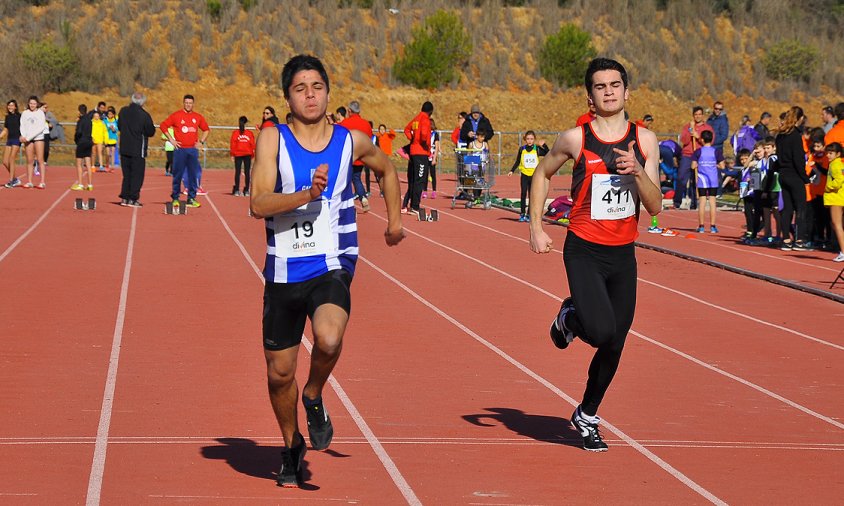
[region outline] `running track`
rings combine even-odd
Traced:
[[[343,356],[325,396],[337,433],[330,451],[307,453],[308,484],[304,490],[281,490],[273,484],[281,442],[266,395],[260,333],[263,224],[247,216],[247,200],[224,195],[231,183],[229,171],[206,171],[205,184],[211,194],[187,216],[162,215],[169,180],[150,170],[139,211],[114,205],[120,177],[106,174],[97,179],[98,211],[72,211],[71,169],[53,168],[48,190],[0,190],[0,264],[2,357],[0,403],[0,502],[7,504],[153,504],[183,502],[203,504],[272,504],[289,500],[306,504],[581,504],[837,503],[844,494],[843,306],[833,301],[639,248],[639,306],[622,365],[602,407],[609,453],[585,453],[567,420],[581,394],[591,349],[579,341],[565,351],[555,350],[547,336],[548,324],[566,290],[560,255],[565,228],[551,227],[557,253],[540,256],[528,252],[526,226],[502,210],[450,209],[450,198],[428,203],[442,210],[439,223],[406,222],[407,240],[393,249],[383,244],[385,211],[381,199],[373,198],[373,213],[359,216],[362,252],[353,286],[353,308]],[[722,235],[668,238],[643,235],[641,240],[790,279],[827,287],[837,272],[825,254],[799,254],[737,246],[739,213],[722,213]],[[693,214],[674,211],[662,214],[662,224],[691,230],[697,223]],[[500,178],[500,189],[511,192],[516,178]]]

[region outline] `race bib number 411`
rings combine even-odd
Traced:
[[[616,220],[626,218],[634,215],[636,211],[636,203],[638,199],[637,187],[633,175],[593,174],[591,188],[591,218],[597,220]]]
[[[284,257],[300,257],[327,254],[336,249],[330,227],[330,220],[328,204],[328,200],[317,200],[309,203],[285,214],[274,217],[276,225],[276,243],[277,255]]]

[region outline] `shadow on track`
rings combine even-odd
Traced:
[[[495,424],[482,421],[486,419],[497,422],[517,434],[538,441],[582,448],[583,441],[581,435],[571,427],[569,420],[562,418],[551,416],[529,414],[515,408],[484,408],[488,413],[468,415],[463,415],[462,418],[472,424],[483,427],[493,427]]]
[[[241,438],[219,438],[215,440],[222,444],[202,447],[201,452],[202,456],[208,459],[223,460],[236,471],[246,475],[269,480],[275,480],[281,461],[281,448],[274,446],[261,446],[249,439]],[[312,476],[308,468],[307,459],[303,464],[303,490],[320,490],[318,486],[308,483]]]

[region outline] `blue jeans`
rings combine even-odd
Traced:
[[[173,188],[171,195],[171,199],[175,200],[179,198],[183,177],[185,180],[185,185],[188,191],[188,199],[195,199],[201,173],[201,168],[198,157],[198,149],[194,148],[179,148],[174,151],[172,173]]]
[[[363,171],[364,166],[353,166],[353,171],[352,180],[355,194],[361,199],[366,198],[366,191],[364,185],[363,185],[361,176]]]
[[[673,201],[675,207],[679,208],[684,197],[690,197],[691,207],[696,209],[697,205],[697,190],[695,178],[693,177],[692,164],[692,158],[683,156],[681,159],[677,177],[675,180],[675,193]]]

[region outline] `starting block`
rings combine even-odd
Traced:
[[[164,213],[168,215],[187,215],[187,202],[179,201],[177,206],[174,206],[174,202],[170,201],[165,203],[165,209]]]
[[[434,222],[438,221],[438,210],[436,209],[426,210],[424,207],[419,209],[418,221],[423,221]]]
[[[86,202],[83,198],[75,198],[74,208],[77,210],[96,210],[96,202],[95,198],[88,198]]]

